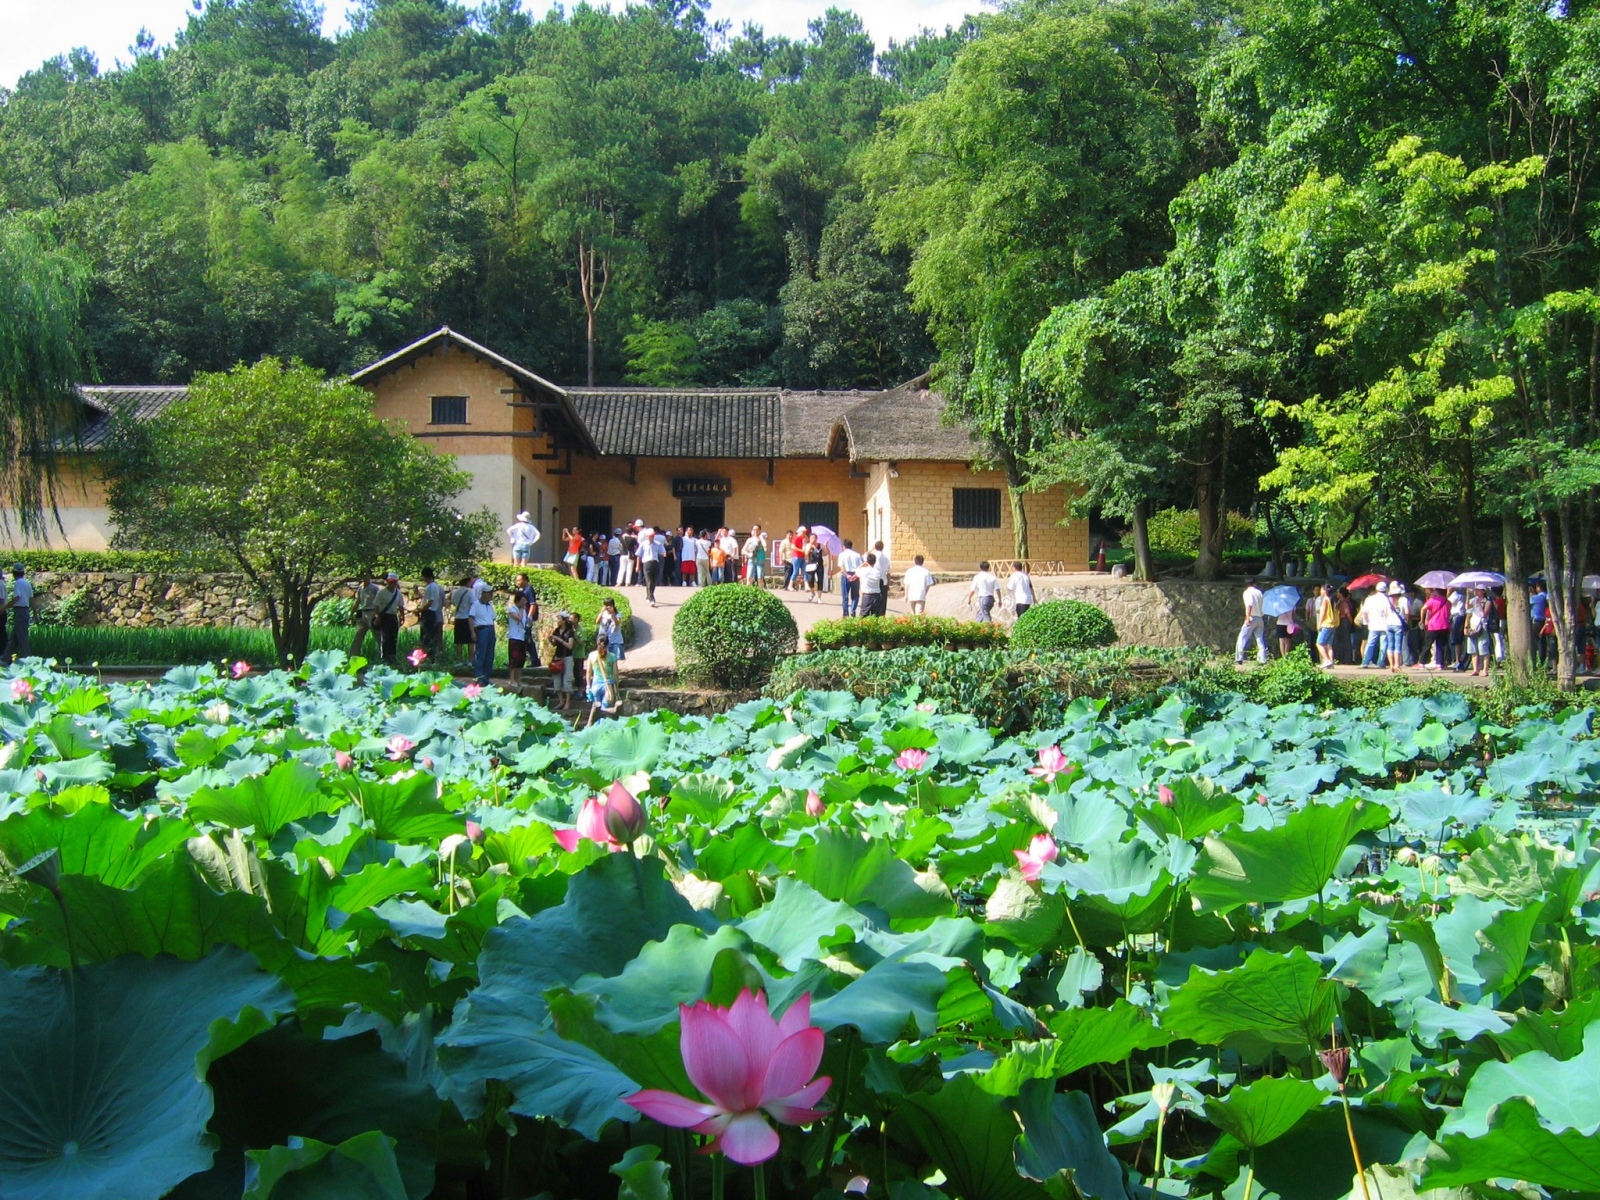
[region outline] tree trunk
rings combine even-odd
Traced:
[[[289,667],[296,667],[304,662],[309,652],[312,606],[309,596],[309,586],[291,582],[284,582],[279,597],[267,599],[272,623],[274,641],[280,664]]]
[[[1024,501],[1024,494],[1020,487],[1014,482],[1007,487],[1014,529],[1014,552],[1017,558],[1025,562],[1030,558],[1028,521]]]
[[[1520,517],[1513,512],[1501,517],[1503,568],[1506,579],[1505,591],[1507,607],[1506,626],[1508,675],[1516,684],[1526,684],[1530,678],[1532,655],[1533,634],[1529,618],[1529,604],[1523,555],[1523,529]]]
[[[1222,574],[1225,537],[1225,526],[1221,505],[1220,465],[1215,458],[1209,458],[1197,465],[1195,494],[1200,530],[1200,544],[1193,575],[1196,580],[1218,580]]]
[[[1134,578],[1143,581],[1151,581],[1155,579],[1156,571],[1149,543],[1148,522],[1150,503],[1147,499],[1141,499],[1135,503],[1132,514],[1132,527],[1134,542],[1135,569]]]
[[[1475,520],[1477,509],[1474,463],[1471,444],[1468,440],[1464,454],[1463,477],[1457,500],[1457,520],[1461,551],[1462,569],[1469,569],[1475,560]]]
[[[1556,681],[1559,688],[1566,691],[1575,690],[1579,651],[1576,627],[1580,581],[1573,552],[1571,502],[1566,499],[1556,502],[1555,510],[1541,513],[1541,539],[1544,556],[1547,593],[1558,647]]]

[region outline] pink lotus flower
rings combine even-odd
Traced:
[[[355,760],[351,754],[341,750],[342,751],[336,751],[334,756],[336,764],[340,770],[349,770],[353,767]]]
[[[426,651],[418,647],[407,656],[408,660],[414,668],[419,667],[429,657]]]
[[[429,689],[431,694],[437,694],[440,690],[440,685],[437,683],[431,683]]]
[[[392,736],[387,744],[388,750],[387,757],[394,762],[404,761],[415,748],[415,743],[402,735],[397,735]]]
[[[12,701],[20,703],[30,703],[35,699],[32,682],[24,677],[12,680],[11,691]]]
[[[1056,860],[1059,852],[1057,845],[1048,834],[1038,833],[1032,838],[1027,849],[1014,851],[1023,879],[1032,882],[1038,880],[1045,865]]]
[[[430,771],[434,769],[434,760],[428,756],[422,756],[419,760],[420,764],[426,769]]]
[[[231,669],[232,677],[236,680],[242,678],[250,672],[251,668],[247,661],[240,660],[233,663]]]
[[[474,683],[463,686],[463,692],[467,699],[472,700],[476,700],[481,696],[483,689],[482,685]]]
[[[810,994],[801,996],[778,1021],[771,1016],[764,993],[744,989],[729,1009],[702,1003],[680,1006],[681,1027],[680,1048],[687,1075],[709,1103],[658,1089],[646,1089],[624,1098],[624,1102],[662,1124],[712,1136],[708,1152],[720,1151],[739,1164],[752,1165],[771,1159],[779,1150],[780,1138],[766,1118],[788,1125],[807,1125],[826,1115],[814,1107],[831,1085],[830,1076],[813,1077],[825,1049],[825,1034],[810,1024]]]
[[[894,761],[895,766],[905,771],[914,771],[921,770],[925,765],[929,756],[927,751],[917,748],[909,748],[902,751]]]
[[[553,831],[557,842],[569,852],[577,849],[580,842],[587,840],[616,850],[636,839],[645,829],[646,815],[636,799],[621,783],[613,783],[606,797],[594,796],[586,799],[580,810],[575,829],[560,829]]]
[[[1163,784],[1158,786],[1157,798],[1160,805],[1169,808],[1173,807],[1175,800],[1175,796],[1173,790],[1168,786]]]
[[[474,844],[481,844],[484,839],[484,831],[481,826],[468,818],[465,822],[465,830],[467,838]]]
[[[1039,749],[1037,766],[1029,769],[1029,773],[1047,782],[1054,782],[1058,775],[1068,775],[1075,769],[1062,752],[1057,744]]]
[[[809,790],[804,809],[809,816],[819,818],[826,813],[826,805],[815,790]]]

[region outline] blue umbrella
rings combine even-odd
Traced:
[[[1263,612],[1268,616],[1275,617],[1291,611],[1301,602],[1301,593],[1293,586],[1283,585],[1270,590],[1263,596]]]

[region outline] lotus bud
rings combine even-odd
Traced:
[[[867,1177],[858,1175],[849,1180],[842,1191],[847,1195],[866,1195],[870,1187],[870,1181]]]
[[[353,756],[347,752],[341,750],[335,752],[334,759],[337,766],[340,770],[349,770],[353,767],[355,760]]]
[[[1426,871],[1437,874],[1443,870],[1443,861],[1438,855],[1430,854],[1423,857],[1420,861],[1420,868]]]
[[[16,871],[18,876],[59,896],[60,892],[59,881],[60,855],[59,847],[52,848],[27,860]]]
[[[1158,786],[1157,795],[1158,801],[1161,806],[1168,808],[1172,808],[1175,801],[1175,796],[1173,790],[1168,786],[1163,784]]]
[[[805,805],[805,810],[808,815],[818,819],[826,813],[826,805],[815,790],[810,790],[807,794]]]
[[[611,786],[605,799],[605,827],[614,839],[629,846],[646,831],[647,821],[646,813],[635,797],[618,781]]]
[[[1319,1057],[1341,1091],[1343,1092],[1350,1064],[1350,1052],[1348,1046],[1319,1050]]]
[[[1176,1093],[1176,1084],[1170,1080],[1153,1083],[1151,1090],[1151,1097],[1161,1113],[1165,1114],[1169,1111]]]
[[[479,824],[469,819],[465,823],[465,827],[466,835],[473,844],[481,844],[484,839],[484,830]]]
[[[1419,858],[1417,851],[1409,846],[1402,846],[1395,850],[1393,857],[1396,862],[1407,865],[1415,864]]]

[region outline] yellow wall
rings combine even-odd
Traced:
[[[996,471],[974,471],[960,463],[897,462],[898,477],[884,479],[889,497],[891,538],[886,540],[897,573],[921,553],[932,571],[973,571],[979,560],[1009,561],[1014,557],[1015,537],[1004,473]],[[1042,493],[1026,495],[1024,502],[1029,524],[1030,560],[1035,563],[1062,561],[1069,570],[1084,570],[1088,559],[1088,523],[1078,519],[1065,526],[1059,524],[1065,514],[1066,489],[1058,486]],[[957,488],[1000,488],[1000,527],[996,529],[953,529],[953,490]]]
[[[576,523],[580,505],[611,505],[614,526],[637,519],[674,528],[681,524],[681,501],[672,495],[673,478],[712,478],[730,480],[732,493],[723,499],[726,521],[741,533],[757,523],[770,533],[781,534],[797,525],[800,502],[833,501],[839,503],[841,537],[853,539],[860,547],[866,531],[863,515],[863,480],[851,477],[848,462],[819,459],[776,459],[773,464],[773,483],[768,485],[766,460],[716,459],[638,459],[636,483],[631,483],[627,458],[574,459],[574,474],[562,481],[560,524]]]
[[[95,461],[91,457],[59,459],[55,497],[56,513],[43,516],[49,530],[44,538],[23,539],[14,513],[6,513],[8,518],[0,538],[8,548],[46,548],[82,551],[101,551],[109,546],[113,531],[106,507],[106,486]]]
[[[509,547],[503,533],[524,503],[544,536],[534,552],[536,561],[551,561],[560,556],[552,526],[552,510],[560,507],[564,478],[550,473],[562,463],[536,460],[533,455],[551,452],[549,439],[508,436],[513,431],[532,431],[535,427],[535,411],[508,406],[516,397],[501,391],[516,386],[512,378],[499,368],[455,347],[446,352],[430,354],[387,374],[371,384],[376,415],[406,428],[437,452],[455,455],[461,468],[473,474],[473,483],[460,499],[467,510],[486,507],[495,514],[501,534],[495,557],[509,560]],[[432,425],[431,421],[433,396],[467,396],[466,425]]]

